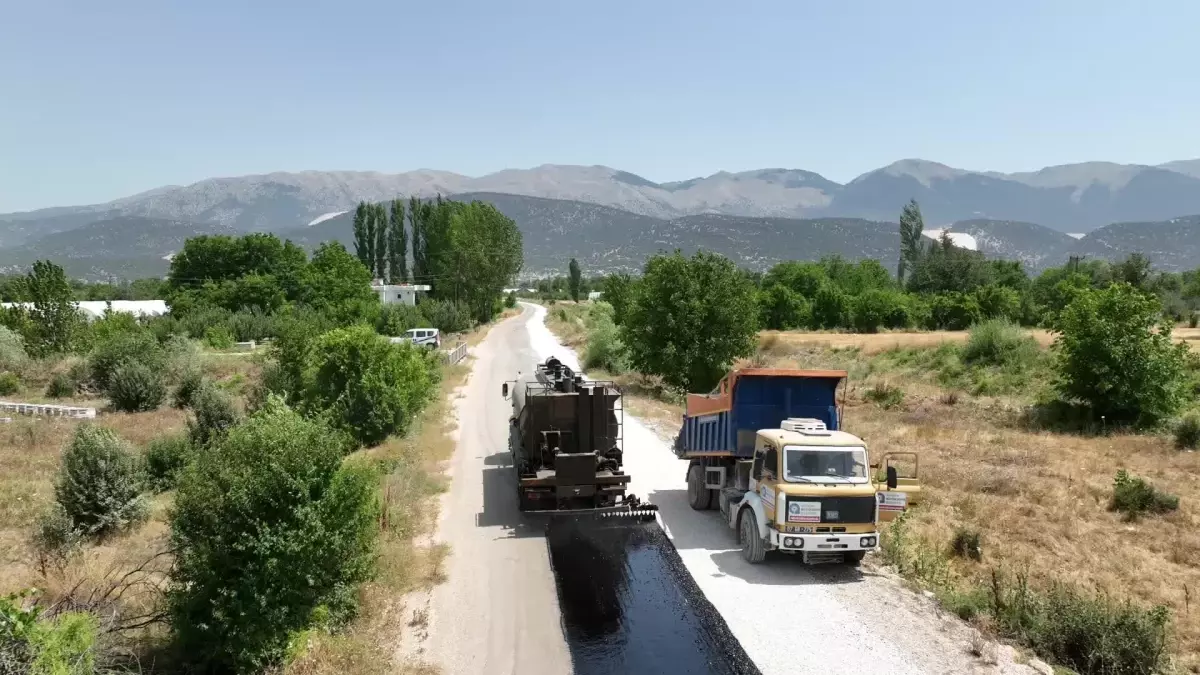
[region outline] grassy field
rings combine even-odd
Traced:
[[[956,611],[969,617],[995,571],[1009,579],[1026,575],[1031,586],[1049,588],[1057,581],[1146,605],[1164,605],[1171,611],[1171,646],[1178,672],[1200,672],[1200,608],[1192,609],[1200,595],[1200,453],[1178,451],[1168,436],[1119,434],[1088,436],[1035,431],[1020,422],[1020,411],[1045,384],[1045,370],[1037,366],[1020,377],[998,372],[960,372],[955,368],[966,333],[932,333],[865,335],[807,333],[791,334],[762,334],[758,352],[742,364],[776,367],[846,368],[851,375],[847,393],[844,428],[864,438],[874,454],[906,450],[919,453],[921,479],[928,492],[926,504],[912,513],[905,527],[910,542],[906,573],[936,591]],[[1117,470],[1126,470],[1181,498],[1177,512],[1130,521],[1108,509]],[[679,395],[664,395],[651,378],[629,373],[615,376],[625,387],[630,409],[666,434],[674,434],[683,407]],[[584,308],[564,306],[549,312],[549,327],[576,349],[585,346]],[[951,541],[957,531],[980,533],[982,557],[977,561],[951,554]],[[884,405],[867,401],[883,385],[901,391],[901,399]],[[993,383],[985,394],[972,393],[975,380]],[[1197,331],[1183,329],[1181,337],[1193,338]]]
[[[860,348],[864,353],[872,354],[894,349],[938,346],[944,343],[964,343],[969,335],[967,331],[886,332],[867,334],[828,332],[784,331],[762,331],[761,338],[768,339],[772,336],[781,341],[796,347],[816,346],[830,348]],[[1200,328],[1182,328],[1173,329],[1173,336],[1178,341],[1193,344],[1200,340]],[[1031,329],[1027,331],[1041,346],[1049,346],[1055,338],[1051,332],[1040,329]]]

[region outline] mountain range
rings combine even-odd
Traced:
[[[807,170],[765,169],[661,183],[609,167],[546,165],[526,170],[509,169],[475,178],[449,172],[425,170],[396,174],[345,171],[281,173],[210,179],[186,186],[168,186],[105,203],[0,215],[0,266],[19,266],[39,257],[65,258],[70,273],[83,276],[159,274],[166,269],[167,257],[189,236],[201,233],[275,232],[309,244],[332,238],[350,241],[349,211],[360,200],[379,201],[412,194],[488,200],[520,224],[526,240],[527,270],[557,269],[572,255],[599,267],[635,268],[655,250],[704,248],[730,255],[748,267],[762,267],[776,260],[810,258],[826,253],[895,259],[896,219],[904,202],[917,199],[931,233],[946,229],[990,255],[1022,259],[1032,270],[1058,263],[1073,254],[1114,257],[1139,249],[1165,268],[1200,267],[1200,222],[1190,214],[1200,214],[1200,159],[1149,166],[1095,162],[1049,167],[1033,172],[1009,174],[963,170],[924,160],[902,160],[840,184]]]

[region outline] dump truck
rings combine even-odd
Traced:
[[[623,471],[622,428],[621,391],[613,382],[588,380],[553,356],[529,373],[503,384],[503,395],[512,399],[513,411],[510,421],[509,447],[516,477],[519,508],[522,512],[603,513],[645,515],[655,509],[627,492],[631,477]]]
[[[879,546],[879,524],[890,520],[920,499],[916,453],[893,452],[871,461],[866,444],[861,438],[838,428],[842,411],[837,401],[837,390],[847,377],[847,371],[745,368],[730,371],[711,393],[688,395],[682,426],[675,443],[676,455],[689,461],[686,478],[689,505],[695,510],[717,509],[736,534],[747,562],[762,563],[767,552],[776,551],[800,557],[806,563],[859,563],[867,552]]]

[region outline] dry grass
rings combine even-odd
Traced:
[[[969,334],[967,331],[889,332],[869,334],[829,332],[781,331],[762,331],[759,339],[773,339],[795,348],[813,347],[822,348],[857,348],[869,355],[893,349],[936,346],[946,342],[965,342]],[[1200,328],[1175,328],[1172,335],[1177,341],[1192,344],[1200,340]],[[1027,332],[1036,339],[1041,346],[1048,346],[1054,341],[1054,335],[1047,330],[1031,329]]]
[[[1088,437],[1021,430],[1012,424],[1013,409],[1001,402],[962,395],[949,399],[935,383],[917,379],[901,381],[907,395],[903,406],[889,411],[863,401],[863,393],[883,377],[872,369],[870,354],[897,346],[936,345],[939,341],[965,339],[966,333],[883,334],[879,335],[765,333],[754,360],[758,365],[848,368],[852,375],[844,428],[864,438],[876,455],[890,451],[918,452],[927,502],[913,513],[907,528],[924,549],[945,557],[950,573],[964,582],[981,581],[994,569],[1028,574],[1033,583],[1067,582],[1147,605],[1165,604],[1171,611],[1177,665],[1187,672],[1200,672],[1200,607],[1193,608],[1200,596],[1200,453],[1178,452],[1166,437],[1138,435]],[[1124,469],[1181,498],[1177,512],[1130,523],[1107,509],[1116,470]],[[638,415],[648,410],[664,435],[674,434],[683,406],[626,389],[627,406]],[[950,557],[950,541],[956,529],[965,526],[982,533],[982,562]],[[1200,332],[1184,328],[1176,334],[1183,339],[1200,339]],[[563,322],[550,322],[553,331],[564,330]]]

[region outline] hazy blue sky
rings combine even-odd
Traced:
[[[923,157],[963,168],[1012,171],[1086,160],[1152,163],[1200,156],[1200,57],[1195,49],[1200,3],[1194,0],[1137,3],[1112,0],[907,1],[791,0],[777,2],[692,0],[335,2],[252,0],[61,2],[54,0],[0,0],[0,211],[104,201],[162,185],[274,170],[341,169],[396,171],[433,167],[470,174],[549,163],[605,164],[660,181],[763,167],[804,168],[840,182],[903,157]]]

